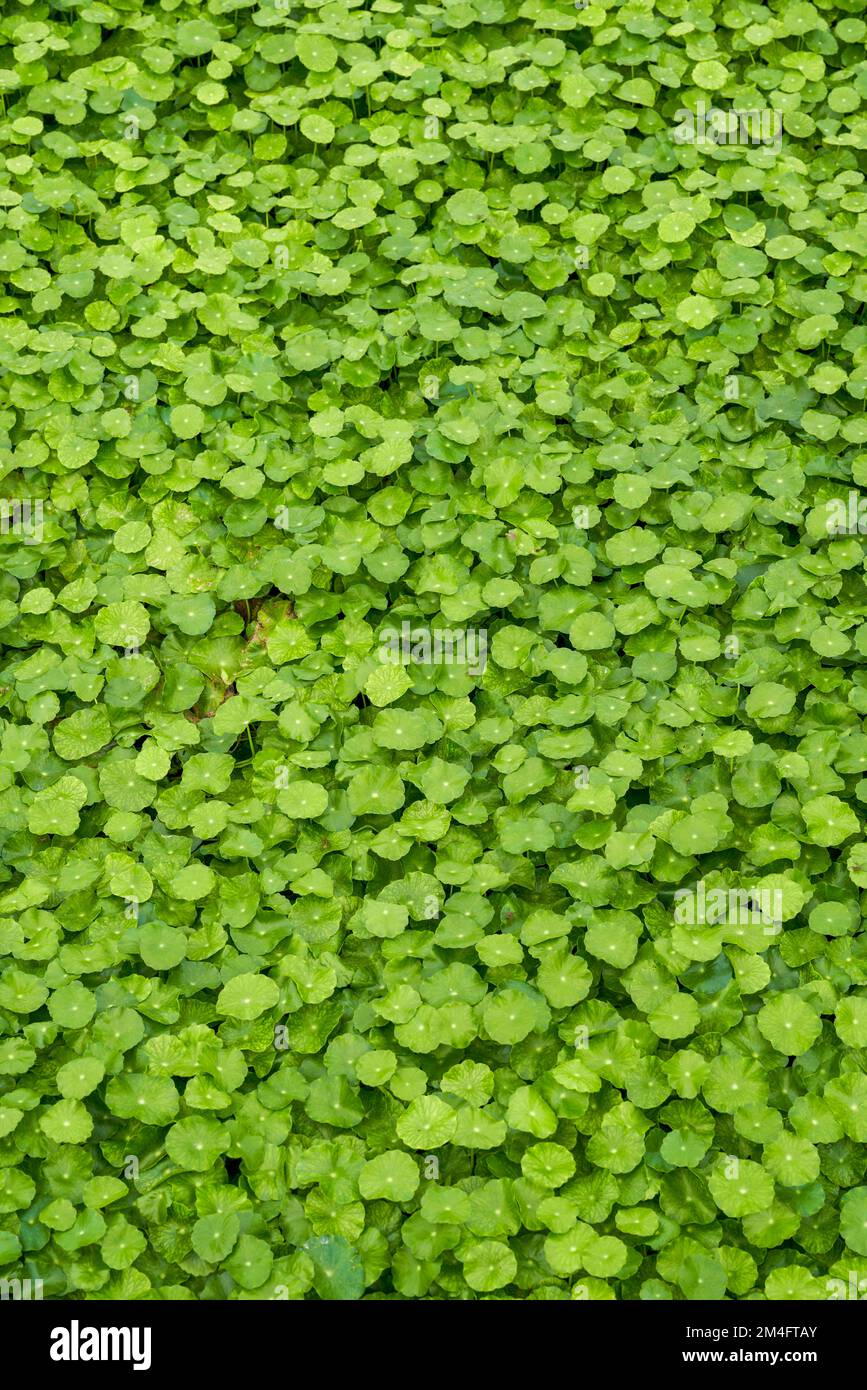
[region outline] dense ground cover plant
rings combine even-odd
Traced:
[[[864,35],[859,3],[471,1],[39,3],[8,5],[0,19],[0,330],[3,577],[0,581],[0,1274],[40,1277],[51,1298],[826,1298],[867,1284],[867,953],[862,894],[867,884],[867,599],[860,487],[867,483]]]

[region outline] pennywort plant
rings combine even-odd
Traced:
[[[867,675],[867,610],[862,493],[867,485],[865,26],[858,3],[512,0],[103,4],[11,0],[0,17],[0,1170],[0,1276],[50,1299],[812,1299],[860,1297],[867,1278]]]

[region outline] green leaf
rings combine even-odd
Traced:
[[[130,601],[111,603],[98,612],[94,621],[94,628],[97,638],[101,641],[124,648],[141,646],[147,637],[150,627],[150,618],[146,608],[139,602]]]
[[[417,1163],[407,1154],[399,1150],[389,1150],[366,1163],[359,1176],[359,1192],[367,1201],[379,1198],[396,1202],[407,1202],[412,1198],[418,1187],[420,1178]]]
[[[360,1299],[365,1287],[364,1269],[359,1254],[342,1236],[320,1236],[311,1239],[302,1247],[313,1263],[314,1271],[313,1284],[319,1297],[326,1300],[345,1301]]]
[[[471,1289],[485,1293],[503,1288],[510,1284],[516,1275],[518,1266],[515,1256],[507,1244],[493,1240],[482,1240],[457,1251],[463,1265],[464,1278]]]
[[[55,727],[53,737],[54,748],[59,757],[67,761],[76,761],[89,756],[101,749],[111,740],[112,732],[108,717],[104,709],[98,707],[94,709],[81,709],[62,720]]]
[[[224,1016],[246,1020],[255,1019],[276,1004],[280,993],[278,984],[268,977],[251,973],[243,973],[233,977],[221,990],[217,1000],[217,1009]]]
[[[219,1264],[225,1261],[235,1247],[240,1230],[240,1220],[235,1212],[207,1214],[196,1221],[191,1234],[193,1248],[202,1259],[211,1264]]]
[[[228,1145],[228,1137],[224,1127],[215,1120],[206,1117],[192,1116],[176,1122],[167,1132],[165,1141],[167,1153],[179,1168],[196,1172],[206,1172]]]
[[[820,1035],[822,1028],[821,1021],[814,1010],[803,1000],[791,995],[778,994],[762,1007],[757,1018],[758,1029],[777,1051],[794,1057],[808,1050]]]

